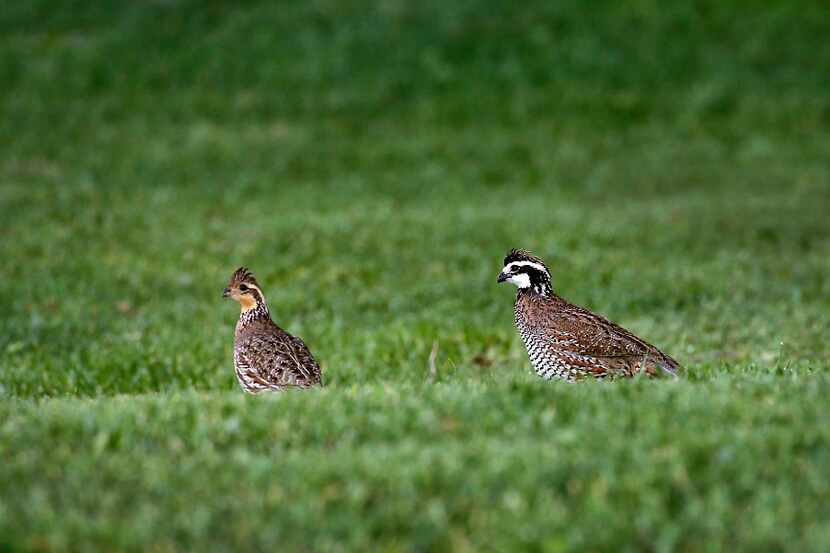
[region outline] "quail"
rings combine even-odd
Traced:
[[[524,250],[513,249],[505,258],[498,282],[509,282],[517,286],[518,292],[515,304],[515,323],[537,375],[548,380],[555,378],[573,382],[586,378],[611,379],[644,374],[648,376],[677,375],[681,368],[677,361],[622,327],[587,309],[572,304],[552,291],[550,270],[541,259]]]
[[[234,343],[234,368],[239,384],[245,392],[256,394],[267,391],[279,391],[289,388],[307,388],[321,383],[321,369],[304,342],[299,338],[291,335],[273,322],[263,292],[253,274],[246,267],[240,267],[232,275],[222,297],[230,297],[241,305],[241,313],[235,328]]]

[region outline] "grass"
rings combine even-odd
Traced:
[[[341,3],[60,3],[44,0],[4,7],[0,27],[0,307],[0,551],[14,551],[597,551],[826,551],[830,545],[828,467],[830,439],[825,413],[830,362],[830,222],[830,89],[830,27],[819,2],[602,2],[587,10],[581,3]],[[688,370],[680,382],[548,383],[535,379],[511,322],[513,292],[494,283],[505,251],[524,246],[550,261],[559,293],[610,316],[674,355]],[[244,263],[256,272],[279,324],[304,337],[325,367],[325,389],[271,397],[242,397],[230,368],[235,307],[219,298],[231,270]],[[435,379],[428,375],[432,348],[437,348]]]
[[[530,380],[497,384],[450,383],[429,387],[367,385],[266,399],[193,392],[84,401],[60,399],[37,405],[19,401],[4,406],[3,442],[18,445],[5,471],[12,512],[30,523],[28,541],[69,549],[78,543],[101,549],[216,550],[265,549],[403,550],[678,550],[702,547],[760,550],[820,550],[826,542],[827,484],[825,468],[830,458],[823,403],[830,386],[825,376],[811,381],[778,376],[751,380],[721,379],[701,387],[640,382],[618,388],[593,385],[547,389]],[[44,460],[41,439],[59,435]],[[42,477],[31,479],[33,464]],[[646,398],[649,408],[633,407]]]

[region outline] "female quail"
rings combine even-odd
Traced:
[[[252,394],[268,391],[279,391],[291,387],[307,388],[321,383],[321,371],[320,367],[303,341],[283,330],[272,321],[263,293],[252,273],[244,267],[235,270],[222,296],[229,297],[240,303],[241,313],[235,329],[234,346],[234,364],[236,376],[243,390]]]

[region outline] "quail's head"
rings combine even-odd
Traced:
[[[256,308],[259,304],[264,302],[264,297],[257,281],[252,273],[246,267],[241,267],[233,273],[227,286],[223,292],[223,297],[229,297],[240,303],[242,310],[245,311]]]
[[[503,268],[498,277],[498,283],[509,282],[521,289],[533,288],[535,290],[543,292],[550,289],[550,271],[542,260],[525,250],[512,249],[504,259]]]

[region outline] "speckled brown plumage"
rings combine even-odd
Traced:
[[[237,378],[244,391],[254,394],[266,391],[279,391],[289,388],[307,388],[321,383],[321,369],[304,342],[299,338],[288,333],[273,322],[262,291],[252,273],[243,267],[234,272],[223,295],[232,298],[240,303],[242,310],[236,326],[234,338],[234,365]]]
[[[556,378],[573,381],[588,377],[599,378],[631,377],[641,372],[649,376],[676,375],[681,368],[676,361],[652,345],[611,321],[584,308],[572,304],[554,293],[551,288],[550,272],[542,260],[523,250],[512,250],[505,259],[499,282],[510,281],[519,287],[515,305],[515,323],[536,373],[546,379]]]

